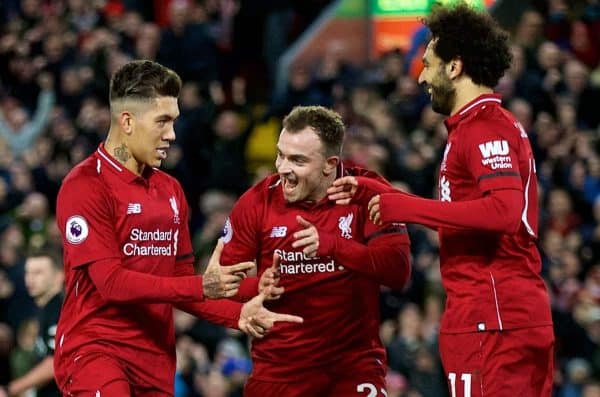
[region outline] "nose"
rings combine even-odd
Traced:
[[[424,70],[422,70],[419,75],[418,78],[418,84],[422,86],[426,83],[425,81],[424,74]]]
[[[276,161],[276,168],[278,173],[281,174],[287,174],[291,173],[290,162],[284,159],[280,158],[279,157]]]
[[[163,140],[171,142],[175,140],[176,138],[176,136],[173,125],[165,133],[162,138]]]

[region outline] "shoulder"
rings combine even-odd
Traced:
[[[79,216],[90,216],[93,214],[102,214],[111,208],[110,202],[112,195],[111,189],[107,189],[105,180],[102,176],[100,167],[97,167],[97,159],[91,156],[72,169],[64,179],[58,193],[56,206],[57,220],[60,222],[66,222],[66,218],[76,215]]]
[[[468,136],[473,139],[478,139],[482,137],[502,137],[507,139],[518,138],[521,132],[517,121],[511,113],[500,106],[489,106],[475,112],[461,123],[460,131],[462,132],[463,138]]]
[[[372,179],[385,184],[391,184],[384,177],[375,172],[362,167],[351,164],[346,164],[345,162],[344,167],[343,176],[354,176]]]
[[[67,190],[71,192],[79,190],[80,192],[97,191],[99,186],[104,184],[101,177],[100,171],[98,171],[99,167],[97,163],[99,160],[92,155],[78,164],[67,174],[62,183],[59,194]]]

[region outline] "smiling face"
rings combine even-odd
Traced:
[[[176,97],[162,96],[148,102],[144,101],[143,103],[136,111],[132,112],[132,127],[127,142],[133,158],[138,164],[138,168],[142,168],[145,164],[152,167],[159,167],[166,158],[168,149],[170,145],[175,139],[174,123],[179,114],[179,110]]]
[[[296,132],[287,131],[284,127],[279,137],[276,164],[277,171],[280,176],[284,196],[287,202],[291,203],[303,201],[317,201],[326,196],[326,191],[335,176],[335,171],[339,160],[338,156],[326,156],[323,143],[320,138],[311,127],[306,127],[300,131]]]
[[[419,83],[425,85],[430,98],[433,110],[444,115],[450,115],[456,103],[456,91],[451,80],[448,75],[446,69],[446,64],[434,52],[435,40],[431,40],[427,46],[423,56],[423,63],[424,67],[418,79]]]

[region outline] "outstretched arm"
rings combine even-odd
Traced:
[[[505,233],[516,233],[519,229],[524,202],[523,193],[519,190],[513,189],[491,190],[486,196],[473,200],[457,202],[447,202],[422,198],[400,192],[383,194],[373,198],[369,204],[370,217],[375,222],[386,223],[392,221],[397,221],[421,224],[433,228],[443,227],[476,229],[485,231]]]

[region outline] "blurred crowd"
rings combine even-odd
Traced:
[[[273,82],[277,59],[330,1],[256,0],[2,0],[0,8],[0,385],[22,374],[35,364],[36,308],[23,284],[24,258],[34,249],[50,246],[60,251],[61,241],[54,219],[55,198],[65,173],[94,150],[109,129],[110,117],[107,102],[109,76],[127,60],[139,58],[156,60],[180,73],[184,82],[180,100],[181,115],[176,124],[177,137],[163,168],[182,182],[191,210],[191,228],[200,272],[237,197],[255,181],[272,171],[281,119],[294,105],[322,104],[342,113],[348,130],[344,158],[380,172],[404,190],[434,198],[437,170],[447,135],[441,116],[433,112],[417,81],[425,35],[415,34],[410,51],[391,50],[366,67],[354,67],[335,46],[313,64],[294,64],[289,71],[287,88],[274,93]],[[555,397],[600,397],[600,2],[593,0],[551,0],[538,7],[534,2],[511,28],[512,65],[498,85],[505,106],[513,112],[529,134],[535,152],[541,207],[539,246],[543,257],[543,273],[551,295],[556,334]],[[446,383],[437,352],[437,332],[444,301],[439,272],[437,232],[410,225],[414,268],[411,282],[404,291],[381,290],[381,335],[389,355],[388,397],[437,397],[446,395]],[[175,319],[178,336],[177,396],[229,397],[241,395],[241,388],[251,368],[246,339],[238,332],[224,329],[177,311]]]

